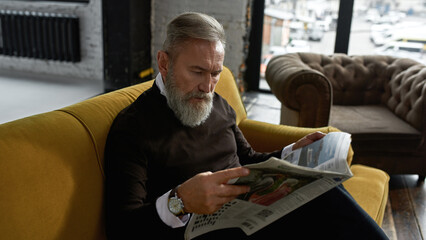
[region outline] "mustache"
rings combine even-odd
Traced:
[[[213,92],[207,93],[198,91],[194,91],[192,92],[191,92],[185,95],[185,99],[188,100],[192,98],[198,98],[207,100],[211,100],[213,97]]]

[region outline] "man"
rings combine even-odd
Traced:
[[[216,211],[225,203],[250,190],[248,186],[238,186],[226,184],[230,179],[247,175],[250,171],[240,165],[268,160],[271,156],[280,157],[321,138],[325,135],[318,132],[306,136],[294,144],[271,153],[259,153],[254,151],[247,142],[235,122],[235,113],[225,100],[213,92],[222,71],[225,52],[225,37],[223,27],[212,17],[197,13],[185,13],[170,21],[167,30],[167,36],[162,49],[157,55],[159,73],[152,88],[143,93],[135,102],[121,112],[116,118],[109,133],[105,152],[107,231],[108,237],[112,239],[141,239],[145,237],[165,239],[183,238],[184,227],[192,213],[208,214]],[[323,235],[328,232],[321,229],[325,226],[324,221],[315,222],[316,226],[306,226],[310,219],[327,217],[318,208],[338,195],[345,204],[357,209],[359,208],[343,190],[337,188],[325,194],[324,199],[294,212],[294,216],[286,217],[253,235],[254,239],[266,234],[287,232],[292,234],[308,227]],[[246,236],[239,229],[215,231],[200,238],[227,236],[239,239]],[[357,235],[378,237],[382,233],[371,219],[366,220],[369,224],[368,235]],[[335,216],[344,218],[336,208]],[[364,222],[365,212],[362,216]]]

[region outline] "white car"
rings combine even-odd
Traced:
[[[286,49],[288,53],[301,52],[310,52],[310,46],[308,42],[304,40],[292,40],[286,47]]]
[[[415,42],[392,41],[387,43],[380,47],[375,49],[375,53],[381,55],[387,55],[397,57],[406,58],[410,58],[419,62],[426,64],[426,57],[425,44],[416,42]]]
[[[318,28],[312,28],[308,30],[309,34],[309,40],[316,41],[321,41],[324,35],[324,31],[322,29]]]
[[[390,36],[389,30],[392,29],[392,25],[388,24],[375,24],[371,26],[370,39],[376,46],[380,46],[384,44],[387,40],[388,42],[389,34]]]

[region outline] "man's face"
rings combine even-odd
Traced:
[[[169,63],[165,78],[165,84],[169,105],[184,125],[194,127],[199,125],[207,119],[211,111],[214,88],[219,80],[220,74],[223,68],[224,50],[220,42],[213,43],[203,40],[191,40],[183,45],[179,52],[171,64]]]
[[[181,90],[185,94],[192,92],[199,92],[208,93],[213,92],[216,85],[219,80],[220,74],[223,68],[224,54],[224,48],[220,41],[214,42],[198,39],[193,39],[182,44],[177,55],[173,61],[168,63],[173,65],[173,74],[175,78],[177,88]],[[195,97],[190,101],[195,103],[201,100]]]

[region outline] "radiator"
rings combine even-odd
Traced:
[[[0,10],[0,54],[10,56],[70,62],[80,62],[80,48],[79,21],[78,17],[74,16],[58,14],[22,11],[18,11]]]

